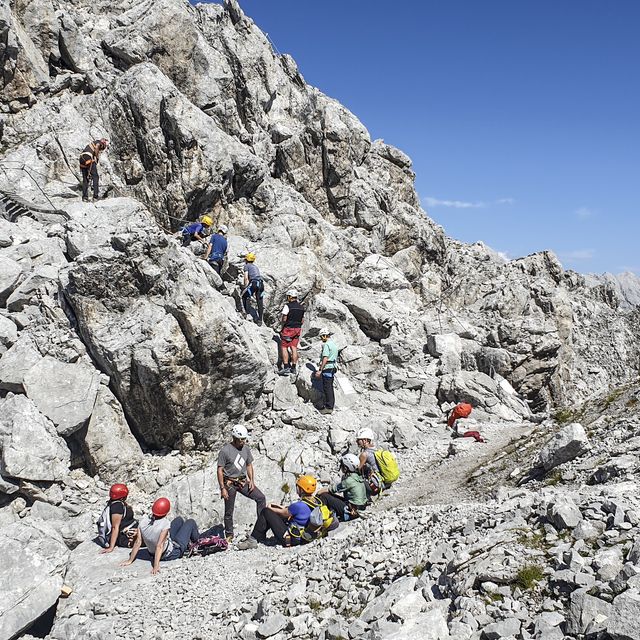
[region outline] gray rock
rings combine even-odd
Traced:
[[[10,391],[19,392],[23,392],[24,388],[23,383],[25,374],[34,366],[43,359],[41,354],[36,349],[31,339],[25,335],[21,335],[19,339],[14,343],[12,347],[5,352],[0,359],[0,388]]]
[[[550,504],[547,510],[547,516],[558,530],[576,527],[582,520],[582,515],[578,507],[568,498],[564,498],[560,496],[555,503]]]
[[[636,590],[631,589],[619,595],[614,599],[611,614],[607,622],[606,628],[609,635],[613,640],[637,640],[640,636],[640,593]]]
[[[138,443],[132,434],[127,423],[121,406],[107,386],[100,385],[97,392],[95,403],[83,442],[86,457],[92,473],[97,473],[108,480],[114,480],[125,475],[127,469],[131,470],[142,461],[142,452]]]
[[[276,613],[269,616],[258,626],[257,633],[259,637],[268,638],[273,636],[287,628],[289,621],[285,616],[280,613]]]
[[[3,476],[36,481],[60,481],[69,471],[70,454],[65,442],[58,434],[50,420],[40,413],[32,401],[22,395],[10,395],[0,401],[0,447],[2,451],[2,459],[1,472]]]
[[[501,638],[515,637],[520,631],[521,621],[516,618],[506,618],[504,620],[490,624],[484,627],[482,631],[482,637],[488,640],[498,640]]]
[[[540,463],[547,472],[559,465],[574,459],[587,451],[589,445],[589,441],[583,427],[578,423],[572,423],[558,432],[554,436],[541,450],[539,456]]]
[[[406,621],[399,630],[385,635],[385,640],[445,640],[451,637],[447,625],[445,617],[440,609],[435,608],[428,611]]]
[[[567,633],[574,635],[592,633],[603,630],[607,627],[607,620],[611,613],[613,607],[610,603],[586,593],[586,589],[578,589],[571,594],[571,599],[567,619]]]
[[[92,413],[100,380],[100,374],[94,367],[82,361],[71,364],[62,362],[47,355],[30,369],[24,376],[24,385],[27,396],[31,399],[41,412],[53,421],[61,435],[69,436],[84,425]]]
[[[11,347],[16,342],[18,335],[17,327],[10,319],[4,316],[0,315],[0,345],[4,345],[6,347]]]
[[[0,256],[0,306],[4,306],[7,300],[20,280],[22,273],[22,267],[18,263],[11,259],[4,256]]]
[[[0,564],[3,568],[3,580],[0,586],[0,618],[2,622],[2,638],[13,638],[26,628],[53,605],[59,598],[68,559],[68,550],[63,542],[55,533],[44,525],[27,525],[20,522],[8,525],[0,529]]]

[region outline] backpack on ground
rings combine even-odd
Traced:
[[[207,556],[219,552],[226,551],[228,548],[228,542],[225,538],[214,535],[212,536],[203,537],[189,546],[188,557],[196,556],[201,557]]]
[[[385,484],[391,484],[399,479],[400,473],[399,467],[395,456],[390,451],[381,449],[374,452],[375,459],[380,473],[380,476]]]
[[[303,531],[301,536],[307,543],[317,539],[325,536],[330,531],[338,527],[338,519],[335,513],[317,497],[303,498],[303,502],[311,508],[311,512],[309,520]]]
[[[458,403],[453,409],[450,414],[447,423],[449,427],[453,427],[456,420],[460,418],[468,418],[472,411],[472,405],[468,403]]]

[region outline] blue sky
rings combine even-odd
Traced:
[[[240,0],[244,10],[271,38],[280,52],[292,54],[307,82],[341,101],[361,119],[373,136],[403,149],[414,160],[416,186],[426,210],[451,236],[469,242],[480,240],[513,258],[544,249],[554,250],[565,267],[585,272],[640,270],[640,219],[640,37],[640,3],[635,0],[517,0],[394,0]]]

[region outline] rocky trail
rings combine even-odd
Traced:
[[[348,640],[625,640],[640,638],[639,372],[640,338],[634,279],[566,272],[550,251],[508,260],[482,243],[465,244],[448,237],[420,206],[410,157],[382,140],[373,140],[355,114],[305,81],[293,58],[278,53],[236,0],[195,5],[183,0],[0,0],[0,434],[0,640],[28,639],[30,631],[50,640],[192,638]],[[165,564],[155,579],[143,560],[124,570],[116,565],[124,550],[100,556],[91,538],[112,482],[127,482],[131,507],[141,516],[158,496],[170,498],[173,516],[194,517],[200,525],[222,522],[216,478],[216,453],[240,421],[249,429],[259,486],[272,502],[290,503],[297,475],[311,472],[323,486],[336,480],[338,456],[356,451],[355,434],[364,426],[401,461],[402,478],[368,515],[314,545],[289,551],[274,547]],[[279,376],[274,330],[291,287],[305,300],[301,360],[297,377]],[[229,251],[221,275],[171,234],[205,214],[228,228]],[[340,352],[335,412],[319,414],[320,395],[311,373],[319,359],[321,327],[328,327]],[[239,313],[243,257],[253,251],[265,283],[265,325],[259,326]],[[110,141],[100,160],[101,199],[82,203],[76,160],[89,141],[105,137]],[[457,402],[469,403],[486,444],[451,438],[443,421]],[[238,499],[234,517],[240,534],[256,519],[252,502]]]

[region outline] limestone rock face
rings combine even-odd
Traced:
[[[55,604],[60,594],[69,553],[62,540],[50,529],[43,524],[28,526],[21,523],[14,523],[0,529],[0,561],[2,565],[4,579],[0,588],[0,614],[2,637],[13,638]]]

